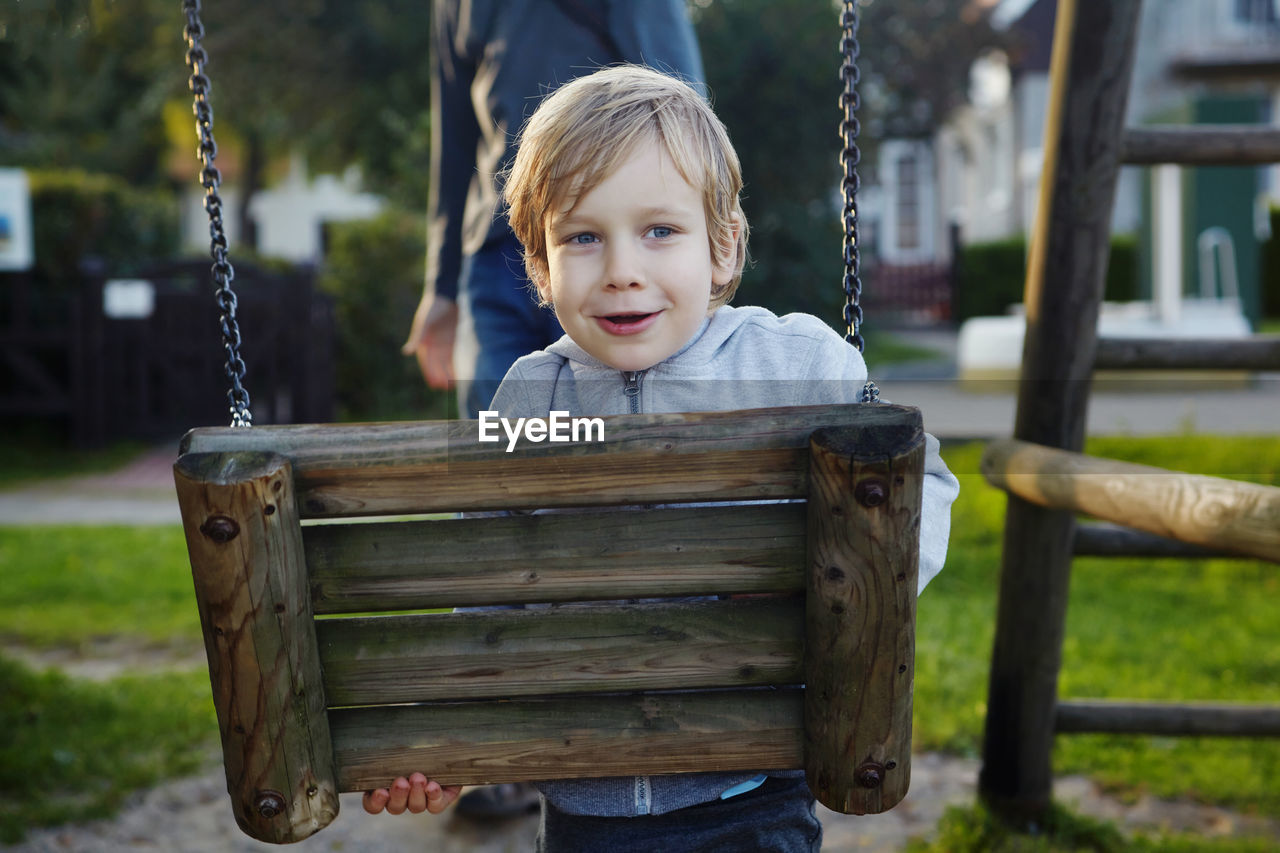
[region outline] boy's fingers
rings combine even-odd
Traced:
[[[407,809],[414,814],[419,814],[428,808],[428,781],[424,774],[414,773],[409,778],[410,789],[407,801]]]
[[[385,808],[390,795],[388,789],[373,789],[365,792],[362,799],[362,804],[365,811],[370,814],[380,814]]]
[[[437,782],[431,781],[426,788],[426,806],[428,811],[433,814],[439,814],[451,805],[458,797],[462,789],[461,786],[440,786]]]
[[[386,810],[389,814],[398,815],[403,813],[406,809],[410,792],[410,783],[405,777],[398,777],[393,783],[389,791],[389,797],[386,806]]]
[[[366,791],[362,798],[362,806],[368,814],[377,814],[384,811],[397,816],[407,811],[416,814],[426,811],[436,815],[442,812],[459,798],[463,786],[442,786],[420,773],[414,773],[408,778],[398,777],[390,787]]]

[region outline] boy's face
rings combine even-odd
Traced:
[[[578,199],[572,210],[553,211],[546,220],[547,274],[538,287],[542,298],[551,302],[566,333],[593,357],[625,372],[646,369],[672,356],[690,341],[708,313],[713,285],[726,286],[732,278],[733,268],[714,262],[701,193],[686,181],[661,145],[651,140],[638,145],[636,152],[605,180]],[[733,257],[733,252],[720,252],[719,257]]]

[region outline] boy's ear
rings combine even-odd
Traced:
[[[712,282],[716,287],[727,287],[733,279],[737,271],[739,252],[739,243],[741,231],[741,217],[734,212],[730,217],[729,226],[721,233],[716,235],[716,242],[713,253]]]
[[[550,305],[552,296],[549,278],[549,271],[546,262],[535,258],[531,258],[526,260],[526,272],[530,280],[535,286],[540,304]]]

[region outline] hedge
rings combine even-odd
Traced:
[[[166,191],[135,189],[118,177],[74,171],[36,171],[28,172],[32,205],[32,224],[36,278],[56,293],[77,287],[80,265],[88,258],[100,259],[114,275],[125,275],[161,259],[169,259],[179,252],[181,228],[177,195]]]
[[[336,334],[336,384],[340,419],[365,420],[450,417],[450,394],[428,390],[414,359],[400,352],[421,295],[425,260],[425,221],[422,214],[392,209],[373,219],[329,224],[326,258],[319,277],[319,288],[334,297]]]
[[[1010,305],[1022,302],[1025,282],[1026,243],[1023,236],[1000,241],[961,246],[958,262],[958,281],[953,314],[958,322],[976,316],[1004,315]],[[1140,298],[1138,256],[1136,240],[1130,236],[1113,236],[1104,298],[1109,301],[1130,301]]]
[[[1264,318],[1280,320],[1280,208],[1272,207],[1270,211],[1270,238],[1261,243],[1260,278],[1260,299],[1261,313]]]

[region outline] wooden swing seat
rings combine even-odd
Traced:
[[[578,443],[481,443],[476,421],[197,429],[185,436],[175,470],[235,817],[246,834],[279,844],[305,838],[335,819],[340,792],[370,789],[417,770],[446,784],[693,772],[803,768],[817,799],[842,813],[879,813],[900,801],[909,787],[915,611],[924,439],[918,410],[889,404],[604,417],[604,440]],[[595,606],[451,612],[452,608],[594,600]],[[559,512],[458,518],[454,513],[549,509]],[[676,595],[711,599],[650,601]]]

